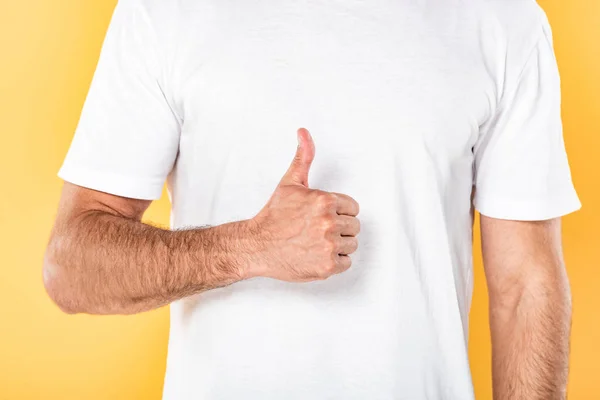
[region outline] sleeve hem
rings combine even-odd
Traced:
[[[145,200],[156,200],[161,197],[164,181],[130,177],[122,175],[96,171],[78,167],[72,167],[64,164],[59,171],[58,176],[63,180],[82,187],[119,196],[136,199]]]
[[[476,194],[473,202],[475,209],[481,214],[493,218],[507,220],[530,221],[538,221],[547,220],[563,216],[579,210],[582,205],[577,195],[574,192],[557,196],[549,196],[542,198],[518,199],[519,200],[492,196],[479,196]]]

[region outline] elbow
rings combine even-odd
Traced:
[[[46,292],[55,305],[63,312],[67,314],[76,314],[85,312],[81,306],[81,300],[78,296],[78,291],[75,285],[71,284],[73,280],[69,268],[59,261],[61,259],[59,247],[54,239],[49,245],[44,256],[43,271],[43,282]]]
[[[563,264],[557,262],[554,268],[547,267],[545,268],[538,268],[541,272],[537,274],[531,274],[527,280],[527,284],[524,284],[525,294],[521,296],[521,299],[533,303],[539,302],[546,303],[557,312],[562,312],[570,315],[572,306],[572,301],[570,285],[567,273]]]
[[[556,268],[540,268],[538,273],[531,273],[526,274],[519,279],[511,280],[499,288],[496,288],[490,295],[490,305],[492,309],[509,311],[513,313],[529,313],[539,309],[552,309],[554,313],[562,314],[566,316],[570,316],[572,308],[572,299],[569,281],[564,267],[559,266]]]

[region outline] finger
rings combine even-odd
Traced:
[[[339,193],[333,193],[337,199],[337,214],[342,215],[356,216],[359,212],[359,206],[357,202],[351,197],[347,195]]]
[[[340,235],[345,236],[356,236],[360,231],[360,222],[358,218],[346,215],[339,215],[336,217],[336,221]]]
[[[352,262],[351,258],[347,255],[338,255],[336,259],[336,273],[340,273],[345,271],[349,269],[352,263]]]
[[[340,255],[348,255],[353,253],[357,250],[358,246],[358,241],[356,237],[342,236],[337,239],[336,244],[337,253]]]
[[[293,160],[289,168],[280,183],[290,185],[300,185],[308,187],[308,178],[309,172],[315,153],[315,148],[314,143],[310,134],[304,127],[297,130],[298,145],[297,150]]]

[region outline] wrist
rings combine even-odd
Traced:
[[[226,263],[230,265],[235,273],[235,280],[241,281],[262,275],[259,268],[264,264],[260,262],[264,240],[262,240],[261,235],[262,230],[257,220],[252,218],[252,219],[243,220],[230,223],[220,226],[226,231],[222,237],[227,241],[227,246],[222,246],[228,249],[225,256],[227,259]]]
[[[252,218],[243,221],[239,221],[239,230],[240,234],[238,238],[239,246],[239,268],[241,280],[245,280],[264,275],[261,269],[264,265],[263,259],[265,243],[263,236],[263,230],[259,222],[256,218]]]

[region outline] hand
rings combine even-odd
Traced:
[[[257,256],[249,269],[247,277],[262,276],[286,281],[301,282],[326,279],[330,276],[347,270],[351,265],[350,254],[356,251],[358,244],[356,236],[360,229],[360,223],[356,216],[359,211],[359,204],[347,195],[312,189],[308,188],[308,173],[315,154],[315,147],[309,132],[301,127],[298,131],[298,147],[294,160],[266,205],[251,221],[257,245]]]

